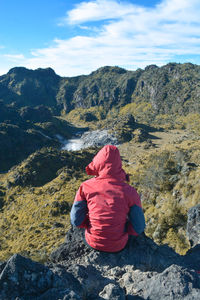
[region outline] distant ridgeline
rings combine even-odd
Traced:
[[[7,74],[0,76],[0,142],[1,146],[0,153],[0,172],[6,171],[15,164],[20,162],[30,154],[44,147],[59,147],[59,142],[55,137],[57,133],[66,139],[70,138],[77,129],[59,116],[69,115],[68,120],[76,126],[80,120],[84,126],[89,126],[92,122],[96,124],[100,122],[97,128],[107,128],[117,133],[119,143],[130,140],[135,127],[135,122],[153,126],[166,127],[166,123],[168,129],[189,127],[200,133],[200,66],[189,63],[183,64],[170,63],[160,68],[154,65],[149,66],[142,70],[130,71],[117,67],[103,67],[87,76],[67,77],[59,77],[51,68],[31,70],[21,67],[12,68]]]
[[[117,67],[103,67],[86,76],[68,77],[59,77],[51,68],[43,69],[31,70],[21,67],[17,67],[10,70],[6,75],[0,76],[0,98],[6,104],[14,104],[18,107],[29,106],[34,107],[40,105],[51,107],[53,113],[60,114],[61,111],[66,113],[77,107],[88,108],[98,105],[102,106],[107,111],[114,106],[118,108],[130,103],[148,103],[150,108],[157,114],[160,113],[164,114],[175,113],[183,114],[200,111],[200,66],[189,63],[183,64],[170,63],[160,68],[155,65],[151,65],[142,70],[130,71]]]

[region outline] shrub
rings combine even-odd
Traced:
[[[140,177],[140,181],[143,186],[147,188],[150,188],[157,191],[168,191],[172,189],[175,183],[178,179],[178,171],[177,164],[173,156],[170,152],[166,151],[165,151],[155,155],[150,155],[148,162],[147,162],[143,168],[142,173]],[[173,175],[177,175],[176,177]]]
[[[137,103],[133,102],[134,103],[130,103],[124,106],[120,109],[120,114],[125,114],[129,113],[133,115],[137,121],[138,122],[140,122],[151,125],[152,122],[155,117],[155,113],[154,112],[151,104],[147,102],[142,102]]]

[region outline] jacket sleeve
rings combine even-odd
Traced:
[[[76,194],[72,208],[70,214],[71,224],[78,227],[83,227],[83,228],[87,227],[88,221],[88,213],[87,202],[85,198],[84,194],[82,190],[82,186],[80,186],[80,187]]]
[[[145,228],[145,219],[144,214],[142,208],[140,197],[136,191],[134,191],[133,198],[132,206],[130,208],[128,216],[129,221],[128,224],[128,234],[137,236],[143,232]]]

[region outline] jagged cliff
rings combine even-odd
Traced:
[[[200,243],[191,249],[185,256],[180,256],[167,246],[159,246],[143,234],[136,238],[131,238],[124,250],[118,253],[105,253],[93,250],[85,245],[82,240],[82,230],[72,227],[68,232],[64,243],[51,254],[49,262],[44,265],[34,262],[29,259],[19,255],[14,255],[6,262],[0,264],[0,299],[5,300],[12,300],[16,299],[23,300],[30,299],[47,300],[87,300],[99,300],[103,299],[114,300],[137,299],[160,300],[198,300],[200,293],[200,275],[199,271],[200,263]],[[191,218],[188,225],[191,242],[193,238],[192,231],[196,231],[200,218],[200,207],[198,206],[191,212]],[[195,236],[195,242],[197,237],[200,241],[199,231],[197,236]]]
[[[156,113],[172,113],[176,112],[181,113],[195,112],[199,111],[200,89],[199,81],[200,77],[200,66],[189,63],[183,64],[170,63],[160,68],[154,65],[146,67],[144,70],[139,69],[136,71],[127,71],[118,67],[103,67],[86,76],[63,78],[55,74],[53,70],[49,68],[45,69],[29,70],[21,67],[11,69],[6,75],[0,76],[0,99],[3,99],[5,103],[10,103],[15,102],[20,106],[36,106],[42,104],[53,108],[54,112],[58,113],[62,110],[66,112],[78,107],[88,108],[92,106],[101,105],[107,110],[114,106],[119,107],[132,102],[148,102]]]

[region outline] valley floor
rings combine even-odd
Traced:
[[[138,143],[133,140],[129,142],[119,145],[119,149],[122,156],[125,162],[128,162],[128,164],[133,164],[139,161],[137,160],[143,157],[142,156],[150,153],[155,151],[155,150],[159,151],[162,149],[168,148],[170,144],[171,146],[178,144],[179,144],[185,140],[189,140],[194,136],[189,132],[185,130],[170,130],[168,131],[159,131],[153,132],[150,141],[152,142],[148,143],[146,142],[142,143]]]

